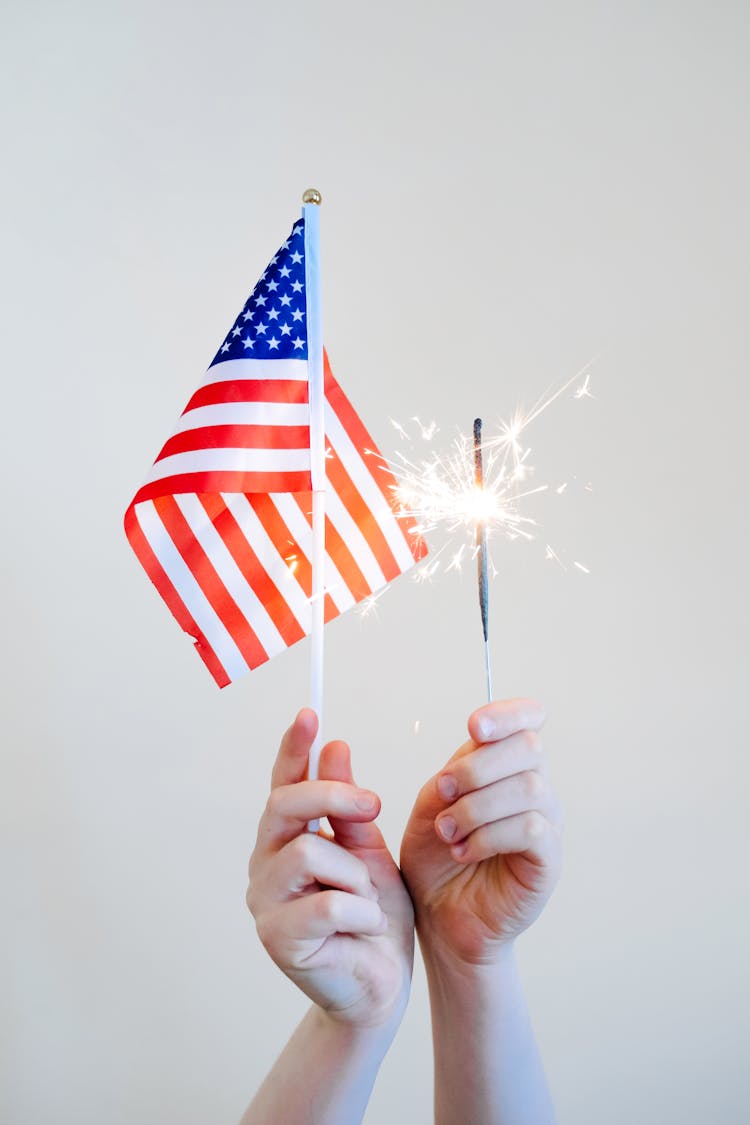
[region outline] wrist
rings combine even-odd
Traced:
[[[479,960],[467,960],[459,956],[434,935],[419,933],[419,940],[432,1000],[441,1000],[453,1006],[457,1001],[469,1008],[491,1005],[495,999],[499,999],[506,990],[513,987],[518,978],[514,943],[510,941],[495,945],[487,956]]]
[[[403,1009],[392,1013],[388,1019],[381,1022],[370,1024],[349,1019],[344,1012],[331,1012],[314,1003],[308,1014],[307,1019],[316,1036],[330,1043],[336,1051],[351,1057],[370,1057],[375,1061],[380,1061],[386,1054],[399,1028],[403,1014]]]

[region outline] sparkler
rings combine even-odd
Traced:
[[[487,558],[487,533],[486,518],[476,517],[476,542],[478,589],[480,610],[485,648],[485,661],[488,703],[493,699],[489,639],[488,571]],[[482,449],[482,419],[477,417],[474,422],[473,432],[474,448],[474,465],[475,487],[482,495],[484,490],[484,479]]]
[[[483,437],[483,420],[475,419],[472,438],[459,433],[446,456],[433,452],[426,459],[414,460],[399,452],[387,465],[397,479],[396,496],[402,513],[415,521],[415,534],[424,536],[439,528],[450,533],[461,531],[470,538],[469,557],[476,558],[479,599],[485,649],[485,662],[488,699],[493,699],[489,641],[488,578],[496,574],[487,543],[494,532],[510,540],[534,540],[538,522],[524,511],[529,497],[550,491],[547,483],[529,487],[534,470],[530,460],[531,449],[524,440],[526,428],[575,383],[579,383],[573,392],[575,400],[593,399],[589,384],[591,361],[561,385],[546,394],[526,413],[518,409],[509,422],[501,422],[497,435]],[[449,544],[445,543],[417,572],[418,579],[427,580],[437,573]],[[462,536],[462,543],[451,554],[447,570],[460,570],[467,552],[467,539]],[[431,442],[438,430],[434,423],[426,426],[417,418],[413,419],[424,442]],[[567,570],[557,552],[547,544],[546,556]],[[406,429],[397,422],[392,423],[403,439],[410,437]],[[568,487],[567,480],[551,490],[561,496]],[[573,564],[584,575],[590,572],[581,562]]]

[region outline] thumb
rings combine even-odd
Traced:
[[[307,774],[309,752],[318,728],[318,720],[315,712],[308,708],[304,708],[297,715],[293,723],[283,736],[278,754],[272,771],[271,788],[300,782]]]

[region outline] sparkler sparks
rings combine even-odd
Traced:
[[[449,538],[459,531],[463,541],[456,547],[444,542],[415,573],[419,581],[424,581],[434,576],[444,561],[443,554],[449,553],[446,570],[461,570],[463,561],[476,559],[479,551],[477,531],[483,532],[486,539],[498,535],[510,540],[536,538],[538,522],[527,510],[529,498],[548,491],[561,496],[568,490],[568,480],[556,487],[543,483],[533,485],[534,469],[531,459],[532,450],[526,439],[526,432],[533,421],[576,383],[572,396],[577,400],[592,398],[589,369],[593,360],[561,385],[551,390],[526,412],[518,408],[509,421],[502,421],[495,435],[484,436],[481,442],[483,470],[481,487],[475,473],[475,444],[473,435],[458,434],[443,456],[432,448],[426,457],[410,457],[401,451],[387,464],[397,481],[395,495],[402,513],[415,521],[415,534],[425,536],[437,530],[447,531]],[[430,444],[438,431],[434,422],[426,425],[414,417],[419,438]],[[567,570],[557,552],[547,544],[545,555]],[[399,422],[391,420],[402,439],[409,440],[412,436]],[[574,566],[583,573],[589,574],[589,569],[577,561]],[[493,576],[498,572],[488,556],[488,566]]]

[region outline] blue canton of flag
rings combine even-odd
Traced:
[[[304,244],[304,224],[300,221],[294,226],[290,235],[273,258],[250,296],[212,362],[211,367],[223,361],[241,358],[266,359],[308,359],[307,343]]]

